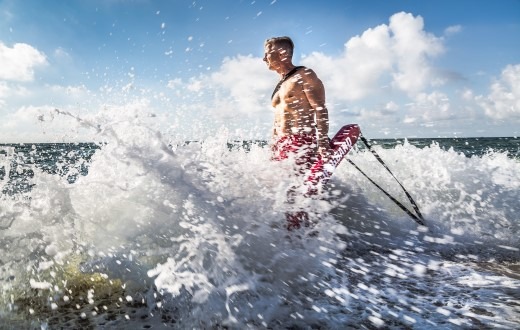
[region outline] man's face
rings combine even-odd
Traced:
[[[274,49],[273,45],[269,43],[265,45],[264,52],[264,56],[263,61],[265,61],[267,65],[270,70],[275,70],[279,63],[281,59],[280,60],[280,55],[278,51]]]

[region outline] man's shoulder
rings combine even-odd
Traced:
[[[298,66],[293,70],[295,70],[293,76],[300,76],[315,75],[315,73],[312,69],[305,66]]]
[[[297,70],[296,74],[300,75],[303,79],[309,79],[313,80],[319,77],[317,75],[316,72],[312,69],[311,68],[304,66],[302,66]]]
[[[313,72],[313,70],[305,66],[297,66],[296,69],[296,73],[302,73]]]

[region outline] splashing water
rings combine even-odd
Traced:
[[[168,140],[139,109],[130,109],[125,117],[108,113],[102,119],[77,118],[79,125],[97,132],[100,146],[85,162],[88,172],[68,180],[66,175],[54,175],[27,161],[24,169],[33,171],[28,189],[16,194],[3,193],[0,200],[0,321],[12,327],[113,328],[122,327],[221,328],[427,328],[488,327],[515,328],[520,318],[519,210],[520,162],[499,151],[469,158],[452,150],[443,150],[435,143],[419,149],[408,143],[378,152],[417,201],[429,226],[418,226],[347,163],[341,165],[321,198],[297,201],[295,205],[285,203],[287,189],[295,183],[287,164],[270,162],[267,148],[254,144],[247,150],[240,147],[229,148],[226,131],[197,143]],[[348,156],[401,201],[406,200],[368,151],[358,150]],[[289,232],[285,228],[285,211],[303,206],[310,214],[315,226]],[[5,169],[0,184],[4,192],[13,168],[14,150],[9,148],[0,158],[0,168]]]

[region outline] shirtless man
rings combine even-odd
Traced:
[[[274,159],[279,160],[286,159],[293,153],[296,157],[296,164],[301,167],[301,172],[309,168],[319,155],[326,159],[331,153],[328,135],[329,124],[328,113],[325,103],[325,91],[322,83],[313,70],[305,67],[297,67],[292,62],[294,45],[290,37],[278,37],[265,40],[265,55],[263,59],[267,64],[269,69],[278,73],[281,79],[272,96],[272,105],[275,110],[273,133],[272,137],[273,143]]]
[[[305,173],[319,157],[326,158],[331,154],[330,142],[328,136],[329,122],[327,109],[325,105],[325,91],[322,83],[313,70],[305,67],[295,66],[292,62],[294,45],[290,37],[277,37],[266,40],[264,47],[265,53],[263,60],[267,63],[269,69],[276,72],[280,75],[280,80],[272,95],[272,105],[275,110],[274,123],[272,139],[273,160],[282,160],[294,156],[297,175]],[[300,228],[302,222],[308,226],[309,219],[306,211],[286,212],[287,226],[288,230]],[[292,188],[288,193],[289,203],[293,200],[294,191]]]

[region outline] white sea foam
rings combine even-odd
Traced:
[[[486,260],[519,262],[519,213],[520,163],[500,153],[468,158],[451,150],[445,151],[435,144],[423,149],[406,144],[392,149],[375,148],[417,202],[425,216],[427,227],[420,227],[367,181],[360,173],[346,163],[339,167],[322,199],[302,199],[291,205],[285,202],[287,189],[296,182],[287,164],[270,162],[268,149],[254,145],[249,152],[239,149],[228,150],[225,130],[217,137],[188,145],[170,140],[159,132],[146,114],[135,108],[127,112],[128,117],[108,112],[103,118],[89,119],[78,118],[78,124],[98,132],[101,149],[94,154],[87,176],[81,176],[73,185],[57,175],[46,174],[35,167],[34,188],[24,197],[1,197],[1,253],[2,317],[15,314],[15,308],[25,294],[22,288],[28,284],[34,289],[49,291],[48,307],[55,313],[77,303],[78,319],[88,319],[100,326],[118,326],[134,324],[157,325],[165,323],[176,328],[228,326],[234,328],[324,327],[335,328],[352,326],[429,328],[457,326],[472,327],[481,323],[512,327],[518,320],[518,311],[509,302],[519,296],[520,280],[504,271],[480,265]],[[75,268],[90,279],[91,274],[100,274],[101,281],[113,283],[114,296],[106,300],[97,289],[87,290],[83,304],[78,304],[69,282],[72,275],[64,270],[76,259],[82,260]],[[402,202],[407,199],[369,152],[357,151],[348,155],[369,175]],[[285,211],[301,208],[309,211],[316,226],[291,232],[284,229]],[[107,314],[116,302],[125,313],[124,317],[112,319]],[[31,307],[32,313],[44,320],[50,315]]]

